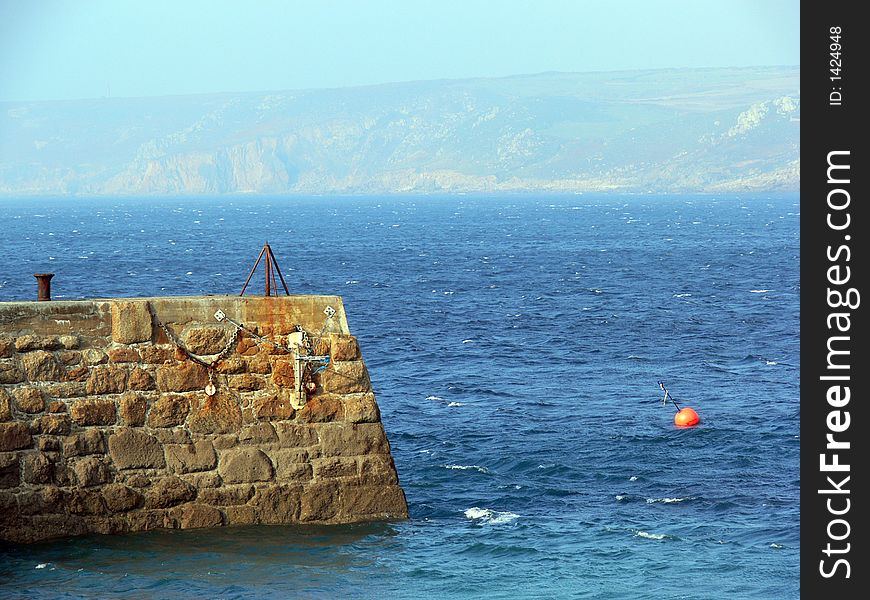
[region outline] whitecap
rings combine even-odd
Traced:
[[[766,365],[771,366],[779,364],[775,361],[766,360]]]
[[[426,400],[435,401],[443,401],[444,399],[438,396],[434,395],[431,395],[426,397]]]
[[[646,501],[648,504],[659,503],[677,503],[693,499],[693,497],[687,497],[683,498],[675,497],[667,497],[665,498],[647,498]]]
[[[476,341],[472,339],[466,339],[461,341],[463,342],[461,343],[465,344],[469,343],[473,343]]]
[[[442,465],[443,468],[454,470],[476,470],[481,473],[487,474],[490,472],[486,468],[481,466],[475,465]]]
[[[776,549],[780,549],[784,548],[784,546],[780,544],[775,543],[771,543],[770,546],[770,548]]]
[[[650,533],[641,530],[637,530],[635,534],[636,537],[640,537],[648,539],[659,540],[666,539],[664,538],[670,537],[665,534]]]
[[[678,294],[673,294],[672,298],[673,297],[678,298],[688,297],[690,297],[693,295],[690,293],[680,293]]]
[[[464,403],[458,402],[450,402],[448,405],[448,407],[459,407],[464,406]]]
[[[464,511],[465,517],[471,520],[476,520],[483,524],[502,524],[511,522],[520,517],[518,514],[507,511],[496,511],[489,509],[476,507],[472,507]]]
[[[47,567],[49,563],[40,563],[35,566],[35,569],[43,569]]]
[[[627,497],[627,495],[616,495],[615,498],[618,501],[622,501],[626,499]]]
[[[754,290],[749,290],[751,294],[752,293],[766,293],[772,291],[768,289],[752,289]]]
[[[631,476],[629,479],[629,481],[635,481],[639,478],[636,476]]]

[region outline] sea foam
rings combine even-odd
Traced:
[[[502,524],[511,522],[519,518],[518,514],[507,511],[496,511],[489,509],[476,507],[472,507],[464,511],[466,518],[485,524]]]

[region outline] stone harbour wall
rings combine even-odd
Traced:
[[[259,523],[340,523],[407,518],[407,507],[358,342],[349,331],[341,298],[325,296],[252,297],[208,296],[80,301],[0,303],[0,540],[19,542],[90,533],[112,534],[161,528],[190,528]],[[301,327],[312,340],[312,352],[331,356],[326,370],[302,377],[312,390],[303,409],[293,409],[294,373],[291,354],[244,331],[234,337],[235,326],[212,316],[219,310],[257,336],[287,345],[286,335]],[[323,312],[329,305],[337,311],[330,319]],[[216,387],[213,396],[204,391],[210,382]],[[194,358],[213,365],[209,370]]]

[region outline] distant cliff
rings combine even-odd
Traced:
[[[730,69],[684,69],[603,73],[550,73],[494,79],[444,80],[328,90],[26,103],[0,103],[0,195],[84,194],[113,195],[408,193],[475,191],[620,191],[654,192],[795,191],[800,183],[800,103],[798,66]]]

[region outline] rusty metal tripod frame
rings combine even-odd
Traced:
[[[286,294],[290,296],[288,288],[270,246],[268,242],[266,242],[253,267],[240,293],[240,296],[244,295],[246,289],[258,266],[261,260],[265,255],[265,296],[271,296],[273,288],[275,291],[275,295],[278,295],[278,288],[275,275],[277,273]]]

